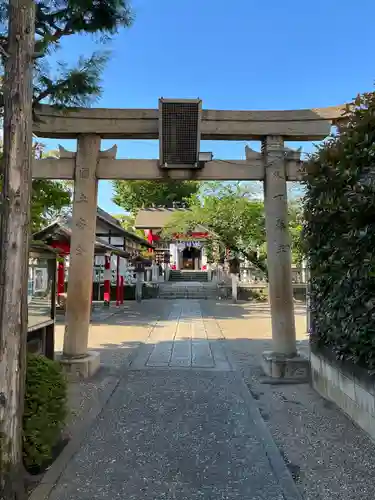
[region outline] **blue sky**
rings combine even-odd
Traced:
[[[264,2],[257,0],[134,0],[132,4],[136,15],[133,27],[120,33],[105,49],[111,48],[112,57],[103,75],[103,96],[97,105],[101,107],[124,107],[157,108],[159,97],[193,98],[200,97],[206,109],[278,109],[320,107],[339,104],[348,101],[359,92],[372,90],[375,77],[374,57],[375,41],[375,0],[342,0],[338,2],[323,0],[291,0]],[[158,158],[158,147],[156,141],[116,141],[119,147],[118,158]],[[102,49],[89,37],[75,37],[64,41],[59,59],[73,63],[79,55],[89,55],[92,51]],[[201,149],[213,151],[216,158],[235,159],[244,157],[245,142],[211,142],[203,145]],[[99,188],[99,205],[114,214],[123,211],[111,202],[112,188],[110,183],[101,181]],[[48,147],[55,147],[58,142],[75,150],[74,141],[51,141],[47,142]],[[104,141],[103,148],[116,142]],[[304,150],[309,151],[312,145],[304,144]]]

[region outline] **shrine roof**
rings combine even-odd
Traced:
[[[140,229],[160,229],[165,227],[170,220],[174,214],[181,212],[186,212],[186,208],[169,208],[161,207],[159,208],[153,208],[141,209],[138,213],[135,222],[135,228]]]
[[[135,234],[131,232],[124,229],[121,225],[120,221],[99,207],[97,207],[97,218],[106,224],[110,228],[112,236],[120,235],[120,236],[124,236],[145,246],[152,249],[152,245],[149,242]]]
[[[58,255],[59,253],[60,252],[56,249],[48,245],[42,241],[35,240],[31,240],[29,247],[29,250],[30,254],[35,253],[40,253],[44,252],[53,255],[53,254]]]
[[[97,209],[97,219],[99,219],[107,225],[111,232],[111,236],[122,236],[138,243],[148,248],[154,248],[149,242],[135,234],[123,229],[119,221],[103,210],[99,206]],[[47,226],[33,235],[34,238],[40,240],[48,236],[61,235],[69,238],[70,240],[72,217],[68,215],[57,219]],[[103,241],[101,241],[97,236],[96,241],[101,244],[107,244]]]
[[[33,239],[48,239],[48,237],[52,237],[61,236],[70,241],[72,232],[71,228],[55,222],[43,230],[33,235]],[[95,251],[95,255],[103,255],[107,253],[115,254],[125,258],[129,258],[130,254],[122,249],[109,244],[101,239],[97,237],[94,243]],[[31,244],[31,248],[35,242],[34,240]],[[52,248],[45,244],[44,246],[48,248]],[[39,245],[41,243],[38,241]]]

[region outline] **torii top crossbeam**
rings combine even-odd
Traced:
[[[331,125],[337,123],[342,116],[345,109],[344,105],[331,107],[299,110],[269,111],[202,110],[201,140],[260,140],[266,136],[280,136],[286,140],[303,141],[320,140],[325,138],[329,133]],[[158,139],[159,135],[158,120],[160,112],[156,109],[122,109],[100,108],[84,108],[72,110],[61,110],[48,105],[41,105],[36,111],[37,119],[33,127],[33,131],[38,137],[70,139],[82,134],[95,134],[105,139]]]

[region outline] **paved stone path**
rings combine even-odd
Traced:
[[[152,330],[145,344],[140,350],[132,366],[133,369],[161,368],[169,367],[171,369],[212,369],[229,372],[232,368],[221,342],[223,340],[220,329],[214,320],[203,320],[202,314],[199,302],[194,300],[186,301],[174,301],[171,305],[168,317],[158,321]]]
[[[148,337],[138,350],[135,358],[92,428],[88,431],[82,446],[67,466],[49,497],[52,500],[120,499],[137,500],[298,500],[299,496],[292,479],[259,413],[256,402],[252,398],[238,372],[230,361],[231,357],[222,342],[222,334],[216,319],[208,314],[204,314],[198,301],[170,301],[169,305],[163,307],[157,320],[151,327]]]

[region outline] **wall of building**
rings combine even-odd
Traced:
[[[125,249],[130,253],[137,252],[142,248],[139,242],[127,237],[121,236],[112,236],[114,235],[107,236],[110,232],[115,233],[116,229],[110,229],[105,223],[98,219],[97,220],[96,229],[96,233],[99,238],[106,243],[114,246],[123,248],[125,240]]]

